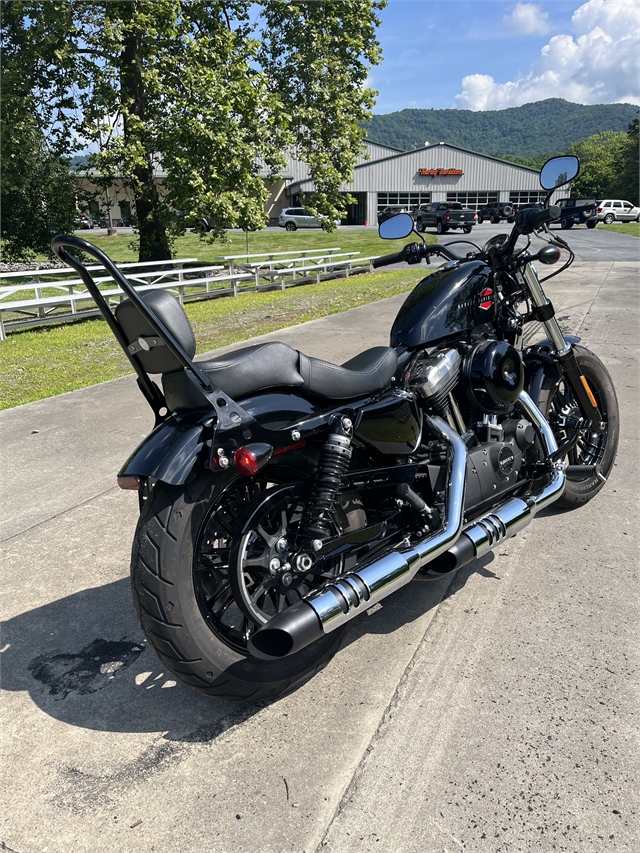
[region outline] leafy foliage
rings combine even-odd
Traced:
[[[43,81],[46,77],[51,56],[44,44],[38,56],[32,55],[27,64],[19,47],[26,37],[21,16],[16,15],[14,6],[3,10],[3,27],[12,28],[16,36],[13,47],[4,44],[1,74],[1,101],[2,123],[0,154],[2,206],[2,258],[7,261],[28,259],[36,253],[50,255],[50,241],[53,234],[73,229],[76,212],[74,186],[69,177],[69,162],[61,156],[56,132],[45,138],[37,113],[30,85],[33,80]],[[53,122],[54,117],[50,112],[49,117]]]
[[[616,198],[625,199],[637,205],[639,201],[638,177],[639,171],[638,142],[638,118],[630,123],[628,133],[608,131],[594,135],[585,141],[574,143],[568,151],[581,159],[581,171],[572,186],[572,193],[600,198]]]
[[[16,59],[38,68],[23,96],[40,128],[62,145],[94,146],[89,165],[98,173],[98,185],[107,186],[118,176],[135,201],[141,260],[170,258],[171,236],[184,230],[185,220],[173,212],[186,209],[192,220],[204,215],[214,223],[214,236],[221,236],[227,227],[263,227],[267,193],[261,174],[275,179],[284,164],[283,151],[292,145],[308,162],[318,187],[313,206],[326,216],[329,229],[345,203],[336,190],[349,176],[364,133],[357,123],[369,117],[374,92],[363,87],[370,64],[379,60],[374,9],[383,5],[375,0],[326,0],[321,4],[296,0],[266,0],[254,5],[238,0],[94,0],[58,0],[30,2],[8,1],[4,39]],[[159,190],[156,175],[163,172],[163,191]]]
[[[385,115],[374,115],[364,126],[370,138],[405,150],[422,147],[427,139],[431,144],[443,141],[482,153],[531,158],[541,156],[545,159],[557,152],[565,152],[570,144],[606,130],[624,131],[636,115],[637,107],[629,104],[582,105],[555,98],[497,111],[441,110],[409,109]]]

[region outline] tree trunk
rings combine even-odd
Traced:
[[[166,229],[161,217],[159,192],[154,178],[154,166],[151,152],[147,152],[143,163],[133,169],[134,185],[133,191],[140,238],[139,261],[168,260],[172,257]],[[124,135],[125,145],[141,142],[139,128],[144,128],[146,105],[146,94],[142,77],[139,52],[139,33],[133,24],[137,11],[135,3],[124,4],[125,14],[129,13],[132,27],[124,31],[120,73],[122,102],[125,107],[124,126]],[[139,118],[139,122],[132,122],[129,117],[129,112]]]

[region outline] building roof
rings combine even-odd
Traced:
[[[522,170],[529,173],[539,174],[539,170],[509,161],[451,144],[441,142],[418,148],[407,150],[374,160],[370,160],[359,164],[354,167],[354,173],[359,170],[363,170],[377,165],[381,163],[417,154],[426,151],[443,147],[460,152],[496,162],[503,165]],[[307,178],[296,183],[300,186],[313,182],[311,178]]]

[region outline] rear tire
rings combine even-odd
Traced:
[[[463,232],[466,234],[470,234],[472,230],[472,227],[470,226],[464,226],[463,228]]]
[[[595,220],[588,220],[586,224],[587,228],[592,229],[596,227],[597,223]]]
[[[478,224],[483,224],[484,220],[484,218],[482,214],[478,214],[477,220]]]
[[[562,218],[560,223],[563,230],[567,230],[573,227],[573,223],[570,219],[566,218]]]
[[[296,231],[297,227],[296,223],[292,222],[287,222],[285,225],[285,230],[291,232]]]
[[[436,229],[435,229],[437,234],[445,234],[449,230],[447,226],[446,226],[441,222],[437,222],[436,225]]]
[[[349,626],[337,629],[290,657],[272,661],[259,660],[247,654],[246,643],[249,633],[257,627],[242,612],[235,600],[229,578],[229,553],[233,538],[233,528],[249,500],[269,483],[297,481],[309,475],[304,461],[296,469],[268,465],[263,474],[249,479],[234,471],[219,472],[203,471],[184,486],[171,486],[158,481],[142,509],[133,545],[131,575],[134,605],[146,637],[165,667],[179,679],[203,693],[232,701],[255,702],[282,696],[293,691],[310,679],[329,662],[340,646]]]
[[[605,224],[609,225],[613,223],[615,218],[613,214],[607,214],[604,218],[604,220],[603,220]]]
[[[574,345],[577,362],[593,393],[606,426],[603,434],[590,433],[582,437],[579,442],[568,454],[569,466],[597,464],[604,477],[608,479],[616,457],[619,435],[619,414],[616,394],[610,375],[598,357],[585,347]],[[546,376],[538,400],[538,407],[549,422],[559,445],[565,443],[574,433],[559,424],[559,418],[579,411],[572,391],[559,374]],[[604,482],[595,474],[567,474],[565,493],[553,505],[559,508],[575,508],[588,502],[603,488]]]

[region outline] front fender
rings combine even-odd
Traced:
[[[187,480],[204,446],[202,439],[203,425],[176,421],[169,419],[155,428],[132,453],[119,472],[117,476],[136,476],[144,478],[152,477],[172,485],[181,485]]]
[[[545,339],[526,348],[524,353],[525,373],[525,389],[533,401],[537,403],[545,376],[549,369],[549,363],[552,359],[552,344],[549,339]],[[575,336],[564,335],[565,340],[572,345],[579,343],[582,338]]]

